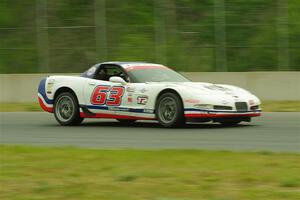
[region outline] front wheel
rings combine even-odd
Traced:
[[[55,98],[54,107],[54,113],[56,120],[62,125],[66,125],[64,126],[71,125],[78,125],[84,120],[80,116],[78,103],[76,98],[73,93],[68,92],[64,92],[60,94]]]
[[[164,127],[179,127],[184,125],[185,123],[183,104],[180,98],[177,94],[171,93],[165,93],[158,97],[156,108],[156,117],[161,125]]]

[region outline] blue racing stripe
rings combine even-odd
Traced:
[[[45,88],[46,78],[45,78],[41,80],[38,88],[38,93],[41,94],[47,104],[52,104],[55,102],[52,100],[47,98]]]
[[[140,109],[136,108],[120,107],[112,107],[97,105],[88,105],[86,106],[88,109],[92,109],[107,110],[118,111],[129,112],[140,113],[153,114],[153,110],[150,112],[148,111],[152,109]]]
[[[90,109],[96,109],[105,110],[109,110],[107,106],[102,106],[98,105],[100,106],[92,105],[87,105],[86,107]]]

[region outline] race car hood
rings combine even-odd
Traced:
[[[189,88],[189,90],[193,90],[195,93],[203,95],[206,94],[211,95],[213,94],[218,95],[222,94],[233,95],[250,94],[252,94],[244,89],[234,86],[230,85],[216,84],[201,82],[186,82],[184,83],[179,83],[179,85],[185,87]]]
[[[244,89],[240,88],[236,86],[220,84],[215,84],[203,82],[178,82],[174,83],[161,83],[159,84],[164,84],[165,87],[178,87],[190,92],[194,94],[203,95],[228,95],[232,96],[237,95],[252,95],[251,93]]]

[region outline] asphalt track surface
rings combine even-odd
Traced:
[[[209,123],[203,124],[188,124],[185,128],[175,129],[171,129],[161,128],[158,123],[145,121],[137,122],[133,125],[122,125],[115,120],[103,119],[86,119],[81,126],[71,127],[65,127],[58,125],[52,114],[41,112],[16,112],[6,113],[4,112],[0,114],[0,144],[7,144],[45,145],[50,146],[74,146],[94,148],[113,149],[127,148],[134,149],[204,149],[244,151],[264,151],[287,152],[300,152],[300,113],[263,113],[262,117],[253,118],[252,123],[246,123],[233,127],[225,127],[218,124]]]

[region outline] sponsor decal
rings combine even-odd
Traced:
[[[146,105],[148,101],[148,96],[142,95],[144,96],[138,96],[137,99],[137,104],[139,104]]]
[[[52,91],[54,84],[54,80],[49,80],[46,87],[46,92],[47,94],[51,94],[52,92]]]
[[[184,102],[186,103],[197,104],[201,102],[197,99],[186,99]]]
[[[117,106],[121,105],[122,99],[124,92],[124,87],[120,86],[115,86],[113,87],[105,85],[98,85],[94,90],[92,95],[91,98],[91,103],[95,105],[102,105],[113,106]]]
[[[115,111],[125,111],[129,112],[129,108],[125,108],[115,107],[108,107],[108,110]]]

